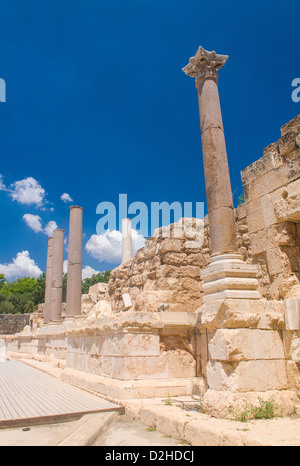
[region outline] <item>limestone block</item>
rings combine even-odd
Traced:
[[[249,184],[249,183],[267,173],[273,170],[276,165],[276,161],[278,160],[279,152],[277,143],[270,145],[264,149],[263,157],[260,158],[244,169],[242,170],[241,174],[243,185]]]
[[[167,238],[169,239],[164,239],[160,244],[160,253],[162,254],[168,252],[181,252],[183,248],[183,243],[181,240],[177,239],[173,239]]]
[[[96,305],[94,305],[88,315],[88,319],[92,319],[98,317],[99,315],[103,316],[107,316],[111,315],[112,311],[111,305],[108,301],[104,300],[99,300]]]
[[[253,180],[244,186],[246,200],[250,200],[258,198],[268,194],[278,189],[287,185],[291,182],[298,179],[299,175],[300,167],[300,156],[299,154],[293,159],[279,167],[264,174],[256,179]]]
[[[192,254],[194,253],[187,255],[187,263],[188,265],[197,266],[202,268],[206,267],[209,263],[209,254],[203,255],[205,254],[200,253]]]
[[[246,200],[245,205],[246,213],[246,217],[247,217],[253,213],[261,209],[261,198],[259,197],[260,198],[248,199]]]
[[[204,303],[197,311],[198,321],[198,325],[206,328],[212,330],[220,328],[248,328],[275,329],[279,330],[284,329],[284,301],[267,300],[225,299]]]
[[[238,206],[237,205],[236,211],[237,219],[241,220],[245,218],[246,218],[247,212],[245,203],[243,203]]]
[[[157,311],[158,306],[161,302],[168,303],[172,300],[172,297],[174,293],[172,290],[159,290],[155,291],[142,292],[137,295],[135,302],[135,311]]]
[[[291,132],[286,132],[278,141],[280,156],[285,157],[297,149],[296,138],[298,133],[295,131],[289,131]]]
[[[274,211],[274,206],[273,208],[274,201],[274,197],[277,197],[282,194],[280,193],[280,195],[277,189],[277,196],[276,194],[263,196],[261,199],[261,206],[263,218],[263,225],[266,229],[267,228],[276,223],[277,223],[277,220]]]
[[[188,265],[190,266],[182,266],[180,270],[182,277],[189,277],[191,278],[200,280],[200,268],[196,266],[194,266]]]
[[[160,352],[159,339],[159,335],[145,334],[134,333],[134,334],[124,334],[123,352],[124,356],[159,356]]]
[[[300,330],[300,299],[286,299],[285,304],[286,304],[285,309],[285,317],[286,329],[289,330]]]
[[[282,254],[280,248],[274,248],[266,251],[266,255],[269,274],[272,276],[280,273],[284,270],[284,266],[282,258]]]
[[[263,229],[261,230],[253,233],[249,233],[249,236],[251,244],[251,252],[253,256],[264,252],[268,249],[269,245],[269,238],[267,234],[267,229]]]
[[[287,416],[293,414],[295,410],[295,405],[297,402],[297,397],[294,391],[286,390],[280,390],[276,391],[272,390],[264,391],[256,391],[245,393],[226,391],[218,391],[210,389],[205,392],[202,406],[206,413],[217,418],[230,419],[234,419],[230,412],[230,408],[234,408],[236,411],[240,411],[244,409],[246,403],[251,404],[258,405],[259,397],[266,401],[273,400],[275,406],[277,405],[276,415],[281,416]]]
[[[209,343],[209,351],[212,360],[236,362],[247,360],[285,359],[283,344],[278,331],[254,329],[218,329]]]
[[[161,353],[160,357],[154,357],[148,356],[142,357],[124,357],[124,379],[126,380],[130,379],[139,380],[145,379],[178,378],[185,378],[194,377],[196,374],[196,364],[192,355],[183,351]],[[114,371],[115,377],[119,378],[116,370]]]
[[[291,351],[291,357],[292,361],[298,364],[300,363],[300,338],[295,338],[292,340]],[[300,377],[299,370],[296,369],[296,374],[298,381],[297,386],[299,389],[299,385]]]
[[[215,362],[209,361],[207,365],[207,379],[209,388],[215,390],[224,390],[244,392],[255,391],[278,390],[284,390],[288,388],[286,368],[286,364],[285,360],[253,360],[249,361],[242,361],[238,363],[229,364],[218,361]]]
[[[278,221],[289,221],[300,222],[300,192],[297,192],[290,195],[285,198],[281,199],[274,204],[274,209],[276,217]]]
[[[281,127],[281,136],[283,136],[288,133],[294,131],[298,131],[300,127],[300,115],[298,115]]]
[[[128,281],[129,286],[136,287],[141,287],[144,283],[143,276],[141,275],[136,275],[131,277],[130,277]]]
[[[108,284],[104,283],[98,283],[94,285],[92,285],[89,289],[89,294],[96,293],[97,295],[99,294],[103,294],[107,292],[108,288]]]
[[[247,216],[248,229],[249,233],[252,233],[262,229],[265,227],[263,219],[263,213],[262,209],[260,209],[256,211]]]
[[[187,258],[187,254],[183,253],[180,253],[166,252],[163,258],[163,262],[166,264],[179,266],[182,265],[187,265],[188,261]]]
[[[157,272],[157,277],[166,277],[179,278],[180,276],[180,271],[177,267],[169,265],[162,265]]]

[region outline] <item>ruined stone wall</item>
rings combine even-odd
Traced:
[[[29,324],[30,314],[1,314],[0,317],[0,335],[7,335],[17,333],[21,331],[25,326]]]
[[[281,127],[281,138],[276,142],[266,147],[261,158],[242,171],[242,178],[245,196],[244,215],[247,220],[249,244],[248,254],[252,259],[252,263],[257,264],[259,272],[258,278],[262,295],[271,299],[300,298],[300,292],[300,152],[300,115]]]
[[[184,219],[188,227],[182,228],[181,220],[167,227],[163,227],[154,232],[154,237],[146,240],[145,246],[138,251],[133,259],[127,261],[112,271],[108,287],[108,296],[111,301],[113,310],[117,312],[124,309],[122,294],[129,294],[132,302],[132,310],[141,311],[153,311],[162,310],[161,305],[167,304],[168,306],[165,310],[176,312],[194,312],[201,306],[203,293],[200,276],[200,271],[209,265],[210,255],[210,242],[207,216],[201,226],[196,219]],[[247,233],[248,228],[243,209],[239,208],[236,212],[236,225],[239,251],[245,260],[250,260],[248,248],[249,240]],[[191,247],[192,240],[201,238],[198,229],[203,227],[203,243],[201,247]],[[171,237],[166,237],[167,233]]]

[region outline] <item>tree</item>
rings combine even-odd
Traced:
[[[44,302],[45,292],[45,288],[46,274],[44,273],[42,273],[38,278],[36,281],[32,295],[33,301],[35,305],[39,304]]]
[[[46,274],[42,273],[37,279],[29,277],[19,278],[11,282],[8,282],[3,274],[0,274],[0,314],[30,313],[35,311],[37,305],[44,302],[45,292],[45,286]],[[104,271],[82,281],[82,293],[84,294],[88,293],[89,287],[97,283],[108,283],[110,271]],[[63,302],[66,302],[66,296],[67,274],[64,274],[63,279]]]
[[[45,288],[45,274],[43,273],[36,279],[31,277],[19,278],[11,282],[8,282],[3,275],[0,275],[0,314],[32,313],[35,309],[37,304],[44,302]]]
[[[0,289],[2,288],[7,281],[5,278],[6,277],[2,274],[0,274]]]

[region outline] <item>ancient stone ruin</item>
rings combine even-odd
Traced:
[[[199,394],[205,412],[215,417],[231,418],[231,406],[237,408],[261,398],[265,400],[274,399],[283,415],[292,414],[299,403],[300,370],[300,115],[281,127],[281,137],[265,149],[261,158],[242,171],[245,202],[234,210],[218,89],[218,72],[229,58],[200,48],[183,71],[195,79],[199,102],[200,124],[207,199],[208,215],[204,220],[185,218],[169,226],[157,229],[133,258],[130,220],[123,221],[123,249],[122,264],[112,271],[109,283],[93,285],[87,295],[81,296],[82,210],[76,206],[71,207],[70,219],[67,297],[66,306],[62,302],[63,230],[57,230],[49,240],[46,282],[45,302],[31,318],[31,324],[22,332],[4,337],[7,352],[11,357],[37,360],[60,368],[63,379],[117,400]],[[203,232],[202,247],[192,248],[188,246],[198,229]]]

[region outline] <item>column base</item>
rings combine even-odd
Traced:
[[[241,255],[237,254],[223,254],[211,258],[211,261],[207,268],[201,272],[201,277],[203,281],[203,285],[202,285],[204,293],[203,302],[206,302],[225,298],[248,299],[260,299],[260,294],[258,290],[258,282],[256,278],[257,270],[255,265],[251,265],[244,262]]]

